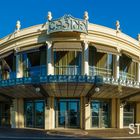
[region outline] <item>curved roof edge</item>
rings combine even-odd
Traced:
[[[129,42],[132,43],[132,44],[140,47],[140,42],[137,40],[126,34],[122,32],[116,33],[118,32],[114,29],[104,26],[96,24],[90,23],[88,25],[88,33],[94,34],[99,33],[106,34],[113,37],[117,37],[118,38]],[[46,31],[46,35],[47,33],[47,23],[43,23],[45,24],[40,24],[36,25],[21,29],[19,32],[16,32],[16,31],[0,39],[0,45],[8,41],[15,39],[19,37],[24,36],[31,34],[40,33],[44,31]]]

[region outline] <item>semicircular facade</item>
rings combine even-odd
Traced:
[[[120,31],[90,23],[86,20],[77,19],[69,15],[66,15],[56,20],[50,20],[46,23],[30,27],[22,30],[18,29],[14,32],[0,40],[0,105],[2,109],[0,111],[0,126],[10,126],[13,128],[21,128],[28,127],[50,129],[62,127],[67,128],[79,128],[83,129],[100,128],[122,128],[127,126],[131,123],[138,122],[140,121],[140,116],[139,112],[140,106],[139,102],[140,98],[139,94],[140,90],[140,42],[123,33]],[[7,115],[2,116],[2,112],[7,112]]]

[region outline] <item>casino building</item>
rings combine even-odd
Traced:
[[[23,128],[40,128],[44,129],[67,128],[91,129],[98,128],[125,128],[131,123],[140,123],[140,35],[138,35],[138,41],[125,34],[120,31],[120,24],[118,20],[116,23],[116,29],[113,29],[99,25],[89,23],[88,18],[88,13],[84,12],[84,19],[79,19],[75,18],[70,15],[66,15],[56,20],[52,19],[51,12],[48,12],[48,20],[46,23],[30,27],[25,29],[21,29],[20,21],[17,21],[15,32],[8,35],[0,40],[0,127]]]

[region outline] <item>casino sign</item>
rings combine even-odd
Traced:
[[[58,32],[79,32],[87,34],[88,32],[88,22],[87,20],[83,20],[75,18],[70,15],[64,15],[64,16],[56,20],[49,20],[48,23],[48,27],[47,34]]]

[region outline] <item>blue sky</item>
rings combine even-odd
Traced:
[[[83,18],[83,15],[84,11],[88,11],[89,15],[89,21],[93,23],[103,25],[111,28],[115,28],[115,24],[116,20],[120,20],[121,28],[123,32],[133,37],[134,38],[136,38],[137,34],[140,33],[140,0],[1,0],[0,9],[0,38],[1,38],[14,31],[15,29],[15,25],[17,20],[20,20],[22,28],[25,28],[34,25],[46,22],[46,18],[48,10],[49,11],[51,11],[54,19],[62,16],[65,14],[70,14],[75,17],[79,18]]]

